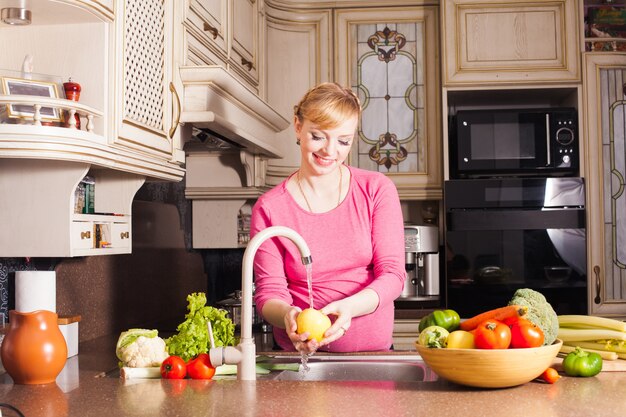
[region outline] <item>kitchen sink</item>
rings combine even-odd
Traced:
[[[433,381],[437,379],[436,374],[418,357],[413,356],[409,359],[402,359],[395,356],[371,358],[365,356],[343,357],[311,357],[308,362],[308,370],[304,370],[302,364],[299,371],[285,370],[277,372],[275,371],[263,377],[265,379],[292,381],[403,381],[409,382],[424,381]],[[292,358],[283,363],[292,363],[300,361]],[[272,363],[281,363],[278,359],[271,359]]]

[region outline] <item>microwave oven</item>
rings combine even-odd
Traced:
[[[507,176],[574,176],[578,175],[579,159],[579,152],[577,110],[573,108],[558,108],[530,109],[459,110],[452,120],[449,148],[450,152],[450,175],[451,179],[476,178],[485,178]]]

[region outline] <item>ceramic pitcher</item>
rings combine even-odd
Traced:
[[[57,323],[58,315],[52,311],[42,310],[30,312],[19,312],[12,309],[9,313],[9,330],[4,339],[0,350],[3,366],[16,384],[45,384],[55,382],[56,378],[63,368],[67,357],[67,345]]]

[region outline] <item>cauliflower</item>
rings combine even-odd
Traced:
[[[122,332],[118,340],[116,348],[116,354],[118,358],[122,362],[122,366],[132,367],[136,368],[141,367],[153,367],[160,366],[163,361],[169,356],[166,349],[166,345],[164,340],[158,336],[158,330],[136,329],[129,329],[128,331]]]
[[[539,327],[544,332],[544,345],[549,345],[553,343],[557,336],[559,327],[558,316],[543,294],[534,290],[527,288],[517,289],[508,305],[520,305],[529,307],[526,318]]]

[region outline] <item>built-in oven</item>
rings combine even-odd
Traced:
[[[446,305],[466,317],[488,309],[506,305],[517,288],[531,288],[543,293],[559,314],[587,314],[586,240],[585,225],[585,191],[583,179],[576,177],[558,177],[554,178],[510,178],[455,180],[446,181],[444,188],[444,204],[446,217],[445,236],[445,283]]]

